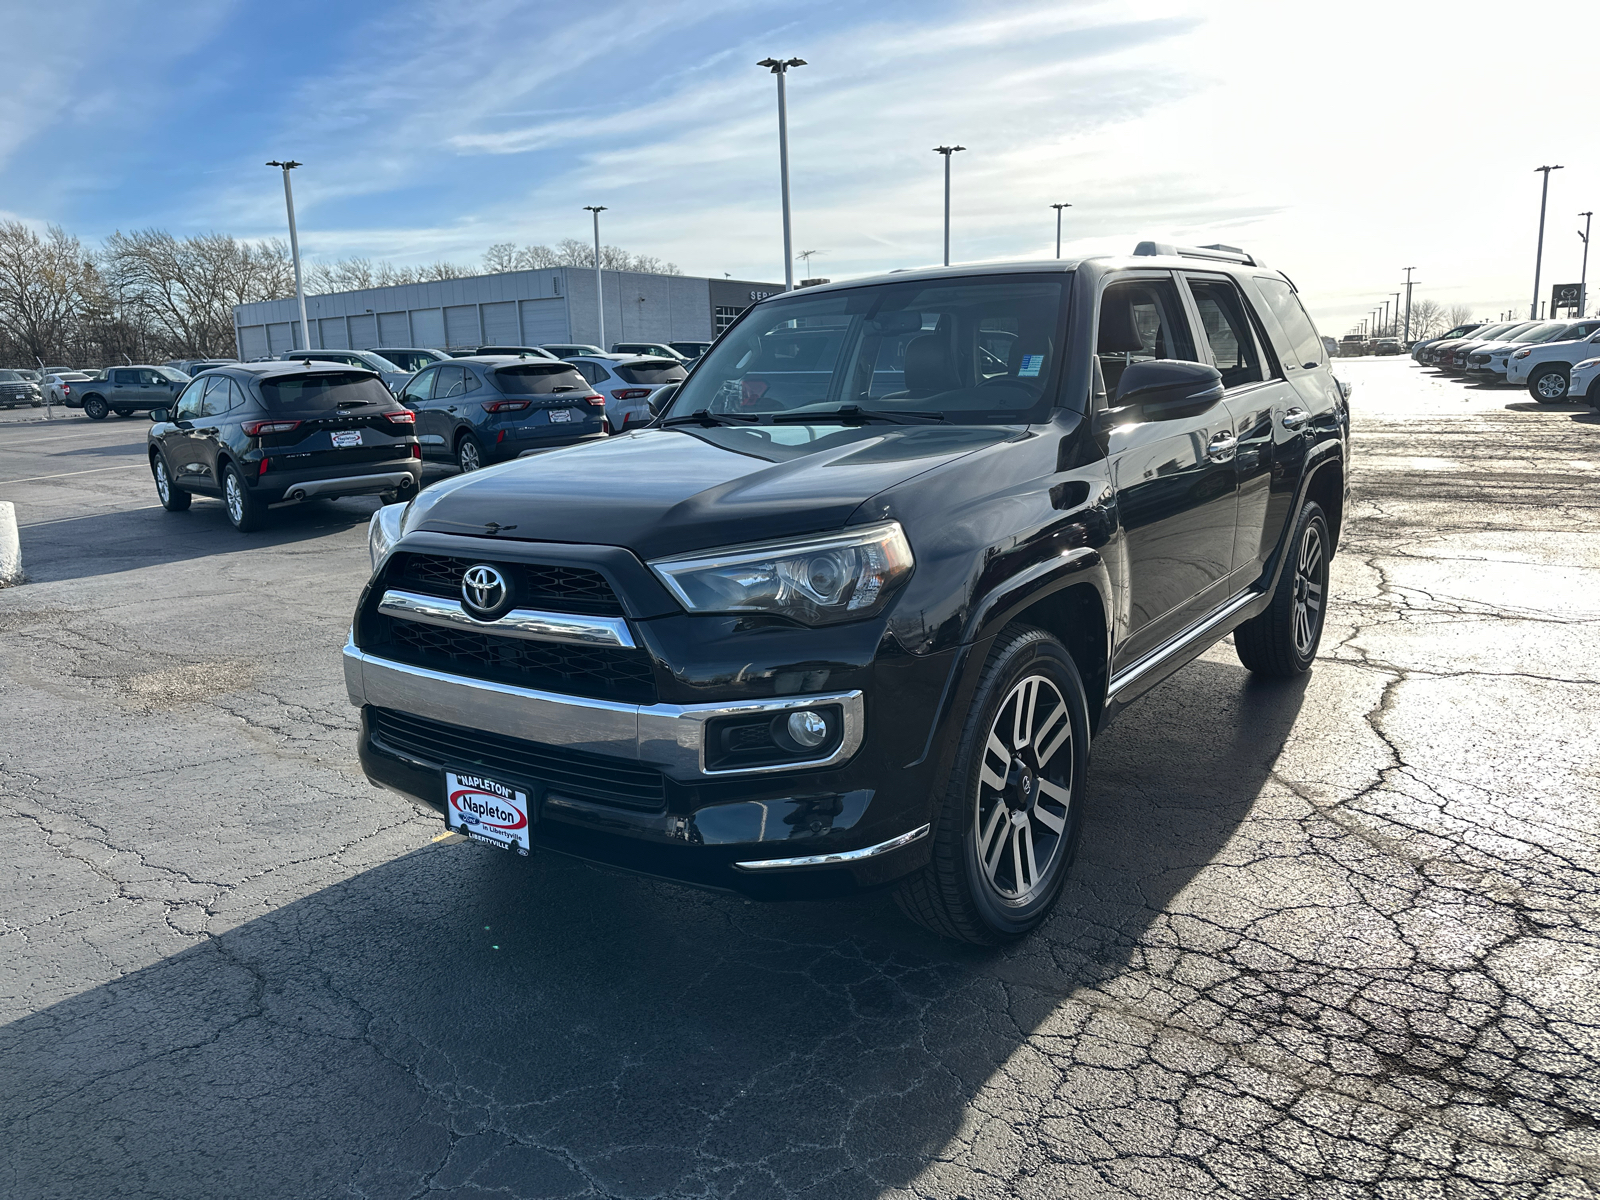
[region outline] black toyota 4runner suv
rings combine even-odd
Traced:
[[[362,711],[361,760],[368,778],[441,809],[451,830],[524,854],[535,846],[761,898],[831,896],[893,884],[907,913],[942,934],[985,944],[1020,936],[1042,921],[1058,896],[1082,825],[1091,739],[1119,709],[1232,631],[1243,665],[1266,676],[1305,672],[1317,652],[1347,489],[1348,403],[1290,280],[1231,247],[1185,250],[1143,242],[1133,256],[921,270],[778,295],[747,310],[695,366],[647,429],[442,481],[372,519],[372,570],[344,654],[348,692]]]

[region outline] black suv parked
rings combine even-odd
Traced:
[[[147,438],[149,460],[159,498],[169,512],[188,510],[194,493],[221,497],[231,523],[243,533],[261,527],[267,508],[322,497],[378,494],[387,504],[416,495],[422,469],[413,413],[399,405],[375,372],[325,364],[276,361],[211,368],[186,386],[172,410],[156,408]]]
[[[400,402],[416,413],[418,438],[427,457],[454,462],[464,473],[527,453],[604,435],[604,400],[571,364],[549,358],[501,355],[457,359],[422,369],[400,392]]]
[[[1144,243],[1134,256],[920,271],[784,294],[752,306],[697,365],[651,428],[428,488],[408,506],[381,509],[369,530],[375,573],[360,600],[345,660],[348,692],[362,711],[361,761],[369,777],[440,808],[451,830],[526,854],[534,845],[757,897],[827,896],[893,884],[907,913],[939,932],[980,943],[1016,938],[1041,922],[1058,895],[1082,824],[1090,740],[1118,710],[1231,631],[1244,666],[1268,677],[1303,673],[1316,656],[1346,493],[1349,405],[1288,279],[1228,247],[1187,251]]]

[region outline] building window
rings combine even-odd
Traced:
[[[744,311],[744,307],[728,306],[716,306],[714,315],[715,319],[715,334],[719,335],[734,322],[737,317]]]

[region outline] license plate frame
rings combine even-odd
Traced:
[[[536,817],[537,791],[525,785],[493,778],[472,770],[447,768],[443,771],[447,831],[461,834],[476,842],[505,850],[514,850],[525,858],[531,853],[531,830]]]
[[[361,430],[338,430],[331,433],[332,444],[335,449],[348,448],[360,448],[363,444]]]
[[[574,421],[573,411],[569,408],[556,408],[548,411],[548,419],[549,423],[570,423]]]

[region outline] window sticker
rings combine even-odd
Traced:
[[[1043,354],[1031,354],[1022,356],[1021,364],[1018,373],[1018,378],[1032,378],[1040,375],[1044,358]]]

